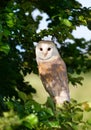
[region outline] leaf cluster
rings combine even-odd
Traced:
[[[48,99],[47,103],[42,105],[38,103],[33,100],[27,100],[24,104],[19,100],[13,99],[15,98],[9,99],[9,98],[7,99],[3,98],[4,102],[3,106],[7,108],[6,111],[4,111],[0,117],[0,129],[3,130],[20,130],[18,129],[25,130],[43,130],[41,129],[48,130],[59,130],[57,129],[64,130],[85,130],[90,130],[91,128],[91,124],[90,119],[84,120],[84,111],[88,112],[91,111],[91,107],[89,103],[85,102],[81,103],[77,103],[77,101],[72,99],[70,103],[65,102],[60,108],[55,109],[53,102],[49,99],[51,98]]]

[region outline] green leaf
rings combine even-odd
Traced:
[[[8,44],[4,44],[2,45],[1,43],[0,47],[0,51],[6,53],[4,54],[8,54],[10,50],[10,48]]]
[[[91,125],[91,119],[90,119],[86,121],[89,123],[87,124]]]
[[[72,118],[72,119],[74,122],[78,122],[78,124],[81,119],[82,121],[83,116],[83,112],[79,112],[78,110],[78,112],[74,112],[74,114]]]
[[[47,123],[49,124],[49,125],[54,128],[60,128],[59,122],[57,121],[51,121]]]
[[[91,111],[91,102],[83,102],[82,105],[83,109],[86,111]]]
[[[23,122],[25,126],[29,128],[33,128],[34,126],[38,124],[38,119],[36,115],[32,114],[29,115],[23,119]]]
[[[63,24],[69,27],[73,26],[72,25],[72,23],[67,19],[63,19]]]
[[[9,37],[10,31],[6,29],[5,29],[4,28],[3,35],[7,37],[8,35]]]

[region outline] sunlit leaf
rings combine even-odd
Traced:
[[[63,19],[63,24],[69,27],[73,26],[72,25],[72,23],[67,19]]]

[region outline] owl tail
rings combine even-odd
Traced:
[[[61,106],[65,101],[70,102],[70,97],[68,92],[67,91],[63,91],[59,94],[61,95],[55,96],[54,100],[56,105],[57,106]]]

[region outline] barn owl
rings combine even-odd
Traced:
[[[40,41],[36,46],[36,50],[35,48],[36,54],[36,59],[38,66],[39,74],[42,81],[44,87],[47,92],[49,93],[50,97],[52,97],[53,100],[56,105],[59,105],[64,103],[64,101],[70,101],[69,91],[68,82],[66,67],[65,63],[64,62],[59,54],[57,49],[55,45],[52,41]]]

